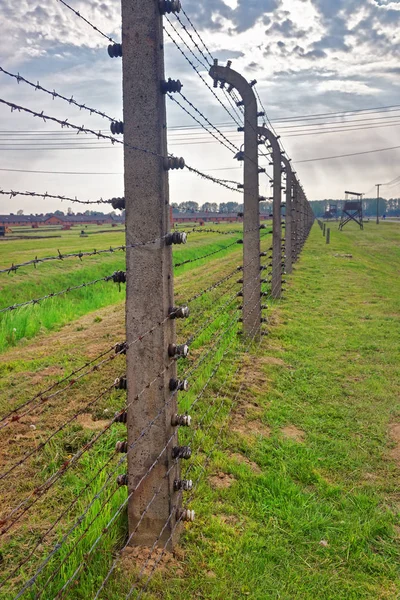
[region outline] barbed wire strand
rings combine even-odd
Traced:
[[[109,248],[97,250],[73,253],[62,253],[58,249],[58,255],[48,257],[38,258],[37,256],[33,259],[17,264],[12,264],[9,268],[0,269],[0,274],[5,273],[9,274],[16,271],[20,268],[32,265],[36,267],[37,264],[52,261],[57,261],[72,258],[79,258],[80,260],[85,257],[93,256],[121,251],[125,251],[128,249],[137,248],[152,244],[155,244],[162,241],[165,237],[166,236],[146,242],[118,246],[114,247],[110,246]]]
[[[199,399],[204,393],[213,377],[220,366],[226,354],[225,352],[224,354],[203,386],[200,393],[196,398]],[[155,493],[142,514],[139,522],[135,528],[134,532],[130,535],[130,539],[132,539],[134,533],[137,531],[138,527],[143,519],[151,504],[160,491],[162,486],[162,483],[160,487]],[[82,562],[78,567],[73,574],[60,591],[56,597],[59,598],[63,595],[67,585],[74,579],[82,568],[84,563]],[[100,534],[86,555],[86,559],[98,544],[103,534]],[[133,493],[138,488],[137,484],[134,490],[129,494],[122,506],[126,505]],[[165,448],[160,453],[164,453],[166,448],[172,440],[175,434],[175,432],[168,441]],[[105,528],[105,532],[107,532],[111,522],[115,520],[115,514]],[[164,476],[164,478],[168,475],[171,470],[175,467],[175,463],[173,463],[170,468]],[[110,576],[115,567],[112,567],[108,576]],[[228,330],[223,334],[232,333],[231,330]],[[121,508],[120,506],[116,513],[120,514]],[[160,457],[160,454],[156,460],[158,461]],[[194,406],[195,402],[191,405]],[[128,545],[128,543],[124,546]]]
[[[57,292],[53,292],[44,296],[34,299],[8,306],[0,309],[0,314],[8,311],[12,311],[29,305],[35,305],[41,302],[50,298],[53,298],[84,288],[100,283],[107,282],[112,280],[112,276],[107,276],[100,278],[74,286],[71,286],[63,290]]]
[[[200,393],[192,404],[192,407],[198,401],[208,385],[216,371],[215,367],[211,375],[208,379],[205,385]],[[134,446],[141,438],[144,434],[144,432],[142,432],[142,433],[139,437],[134,443],[131,448],[128,449],[128,454],[130,450],[132,450]],[[114,471],[114,472],[118,469],[120,465],[127,457],[127,455],[125,455],[118,463],[117,467]],[[106,484],[105,484],[102,489],[97,493],[96,498],[97,498],[103,489],[104,489]],[[226,353],[226,351],[218,364],[218,366],[220,365]],[[77,523],[82,521],[81,517]],[[156,417],[153,421],[153,422],[157,419],[157,415]],[[108,481],[110,479],[111,475],[108,477]],[[99,470],[100,471],[104,469],[104,467]],[[148,425],[151,426],[151,423]],[[87,511],[84,513],[87,514]],[[47,559],[50,560],[50,557]],[[75,530],[76,526],[74,526]],[[60,545],[56,546],[60,547]],[[36,577],[37,578],[39,572]],[[90,507],[92,504],[91,502]],[[226,336],[226,331],[225,334]],[[44,568],[45,564],[43,567]]]
[[[153,151],[135,146],[112,136],[104,134],[82,126],[78,126],[69,122],[67,118],[63,120],[44,114],[44,110],[40,113],[31,109],[12,103],[0,98],[0,103],[10,107],[12,112],[16,111],[21,112],[25,112],[35,117],[41,118],[45,122],[48,120],[58,123],[62,127],[70,128],[80,133],[91,134],[100,139],[100,138],[108,140],[113,144],[117,143],[136,151],[151,155],[164,160],[164,156]],[[185,164],[185,168],[190,172],[192,172],[205,179],[206,179],[233,191],[238,192],[238,190],[229,186],[215,177],[206,174],[195,168]],[[174,155],[168,155],[172,157]]]
[[[176,522],[172,528],[170,535],[157,559],[155,559],[154,564],[144,586],[139,593],[137,597],[137,600],[141,598],[143,594],[146,590],[153,574],[156,568],[166,551],[166,549],[176,530],[182,520],[182,516],[176,520]],[[143,566],[138,576],[139,580],[150,560],[154,550],[166,527],[176,511],[176,507],[173,507],[170,515],[162,529],[157,539],[154,543],[150,551],[147,561]],[[215,442],[205,461],[204,470],[211,459],[211,455],[220,438],[217,434]],[[191,494],[187,502],[189,503],[193,497],[202,477],[202,473],[196,481]],[[129,600],[133,592],[137,586],[134,584],[130,589],[127,595],[125,596],[125,600]],[[236,400],[243,387],[244,383],[242,383],[235,397]],[[223,422],[220,431],[221,433],[225,425],[225,422]],[[251,341],[254,341],[254,335]]]
[[[86,18],[82,15],[81,16],[80,12],[71,7],[65,0],[59,0],[64,6],[73,12],[76,16],[82,20],[87,24],[95,31],[100,34],[100,35],[114,44],[116,43],[114,39],[103,32]]]
[[[16,80],[18,84],[22,81],[24,83],[37,90],[41,91],[53,97],[53,101],[56,98],[61,99],[69,104],[79,108],[79,109],[88,111],[91,114],[95,114],[100,116],[112,122],[116,121],[117,119],[110,117],[106,113],[80,103],[74,99],[71,94],[71,97],[67,97],[57,92],[53,89],[52,91],[40,85],[39,80],[36,84],[28,80],[19,74],[12,73],[8,71],[0,66],[0,72]]]

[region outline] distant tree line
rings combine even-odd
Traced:
[[[328,210],[330,205],[336,204],[338,209],[338,216],[340,217],[343,205],[345,201],[342,199],[339,200],[335,199],[328,199],[324,200],[310,201],[315,217],[322,218],[327,210]],[[400,198],[392,198],[388,199],[380,198],[379,203],[379,214],[382,215],[384,214],[389,217],[400,216]],[[363,213],[364,217],[372,217],[376,216],[376,206],[377,201],[376,198],[363,198]]]

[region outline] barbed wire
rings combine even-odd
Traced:
[[[27,512],[35,505],[44,494],[48,492],[63,475],[72,466],[110,429],[114,422],[113,419],[93,438],[71,457],[66,460],[57,471],[50,476],[44,483],[34,489],[32,493],[11,510],[0,522],[0,524],[3,528],[0,532],[0,536],[6,534],[21,518]],[[101,393],[100,397],[111,391],[114,387],[114,383]],[[17,512],[17,516],[12,521],[12,518]],[[8,525],[4,527],[8,523]]]
[[[215,93],[213,89],[204,78],[190,59],[180,47],[179,45],[167,29],[164,26],[164,30],[172,42],[192,68],[197,74],[218,102],[232,119],[235,121],[235,119],[229,110]],[[196,60],[199,60],[190,48],[182,38],[177,30],[174,26],[170,19],[166,15],[166,19],[172,28],[178,36],[183,42],[189,50]]]
[[[182,28],[189,37],[201,56],[205,61],[205,62],[207,66],[208,67],[212,66],[207,57],[201,49],[193,37],[190,32],[180,18],[178,14],[179,13],[174,13],[174,15],[180,24]],[[186,14],[185,12],[185,16],[188,18]],[[191,24],[193,28],[193,24],[191,23]]]
[[[29,305],[34,305],[38,304],[43,301],[50,298],[54,298],[68,293],[74,291],[94,285],[98,283],[108,282],[114,278],[110,275],[87,282],[75,286],[71,286],[63,290],[57,292],[53,292],[39,298],[33,299],[20,303],[8,306],[0,309],[0,314],[8,311],[12,311]]]
[[[139,441],[143,436],[148,429],[154,424],[157,419],[164,411],[166,407],[164,407],[152,421],[148,425],[142,432],[135,442],[131,446],[128,450],[127,455]],[[201,392],[197,396],[191,406],[195,405],[203,394],[208,385],[223,359],[223,356],[218,364],[214,369],[212,374],[204,385]],[[221,338],[231,332],[231,328],[227,328],[222,333],[214,343],[213,348]],[[200,357],[197,361],[196,370],[198,369],[200,365],[204,362],[204,358]],[[185,377],[193,373],[195,369],[192,366],[189,371],[185,375]],[[118,462],[117,469],[123,461],[126,460],[127,454]],[[169,403],[174,395],[172,393]],[[210,353],[209,351],[206,353],[207,357]],[[235,320],[237,323],[237,319],[233,319],[232,324]],[[100,493],[100,491],[96,496],[97,499]],[[79,522],[83,521],[80,517]],[[105,484],[102,489],[103,491]],[[107,478],[110,479],[110,476]]]
[[[31,191],[24,191],[4,190],[0,190],[0,194],[9,196],[11,198],[18,196],[40,197],[44,199],[54,199],[62,201],[67,201],[75,203],[90,205],[91,204],[111,204],[111,200],[104,200],[102,199],[90,201],[80,200],[74,196],[74,198],[61,195],[55,195],[46,193],[39,193]]]
[[[25,112],[35,117],[41,118],[45,122],[48,120],[58,123],[62,127],[70,128],[80,133],[91,134],[99,138],[108,140],[113,144],[118,143],[130,149],[148,154],[164,160],[164,156],[156,152],[150,150],[135,146],[112,136],[82,126],[78,126],[69,122],[67,118],[63,120],[44,114],[44,110],[40,113],[31,109],[10,102],[0,98],[0,103],[5,105],[11,108],[11,111]],[[201,177],[226,188],[241,193],[240,190],[230,187],[221,180],[212,176],[206,174],[195,168],[185,164],[185,168],[189,171],[194,173]]]
[[[219,337],[214,343],[213,345],[215,348],[215,346],[221,338],[221,337],[226,335],[227,333],[231,331],[230,328],[227,328]],[[210,376],[206,383],[205,387],[207,387],[207,386],[209,382],[212,378],[213,374],[215,374],[215,367],[213,373],[211,376]],[[204,362],[204,358],[202,357],[200,358],[198,362],[198,366],[200,366],[201,363]],[[199,399],[199,395],[197,398],[192,405],[193,406]],[[144,432],[142,432],[142,433],[138,440],[137,440],[138,442],[141,436],[144,435]],[[205,354],[209,355],[210,353],[210,351],[209,351]],[[99,493],[95,496],[97,497],[100,492],[97,492]],[[148,427],[151,426],[151,423],[150,423]],[[203,387],[203,393],[205,388]],[[122,459],[119,464],[121,463],[123,459]],[[236,319],[235,319],[236,321],[238,320]],[[193,371],[193,369],[190,370]],[[221,358],[221,360],[220,363],[222,360]]]
[[[230,248],[235,245],[244,243],[243,242],[243,240],[235,240],[235,241],[225,246],[213,251],[203,255],[190,259],[188,259],[179,263],[176,263],[172,266],[175,268],[191,263],[207,258],[218,253],[226,250]]]
[[[0,273],[10,273],[15,272],[20,268],[31,265],[35,266],[38,264],[50,261],[57,261],[72,258],[77,258],[81,259],[85,257],[93,256],[121,251],[125,251],[128,249],[137,248],[160,242],[167,236],[165,236],[146,242],[141,242],[134,244],[130,244],[113,247],[111,245],[109,248],[97,250],[73,253],[62,254],[58,249],[58,255],[40,258],[36,257],[33,259],[17,264],[12,264],[9,268],[0,269]]]
[[[227,353],[225,351],[223,356],[203,386],[201,392],[196,396],[196,400],[192,403],[192,407],[201,398],[209,384],[222,362]],[[116,517],[127,503],[133,492],[131,492],[128,497],[117,510],[117,511],[96,540],[95,546],[93,546],[91,550],[94,550],[104,533],[108,532],[109,527]],[[135,491],[143,481],[158,460],[168,447],[175,435],[173,434],[150,469],[142,478],[140,482],[135,487]],[[161,483],[159,490],[155,492],[152,499],[148,504],[146,508],[142,513],[140,521],[135,529],[136,532],[150,506],[160,491],[163,483]],[[207,351],[206,356],[210,354],[212,349],[215,347],[222,337],[233,332],[229,329],[225,329],[213,344],[213,348]],[[90,526],[101,512],[102,508],[100,510],[91,522],[86,528],[79,539],[74,545],[76,547],[77,544],[87,532]],[[173,468],[175,468],[176,460],[171,466],[163,477],[164,480]],[[75,578],[80,569],[79,566],[72,576],[71,580]],[[44,587],[36,598],[39,598],[48,584],[47,581]],[[204,362],[204,358],[198,359],[198,366]],[[64,563],[68,556],[63,558],[63,561],[57,570],[57,573],[62,565]],[[59,594],[65,590],[64,586]],[[90,550],[86,556],[86,557],[91,554]],[[189,375],[190,371],[185,375],[185,377]],[[51,578],[54,579],[54,572]],[[102,505],[103,507],[108,500]],[[233,320],[237,322],[237,318]],[[114,495],[112,491],[111,496]],[[69,555],[73,550],[72,548]],[[135,533],[133,532],[131,536]]]
[[[87,24],[95,31],[108,40],[112,43],[116,43],[114,39],[103,32],[86,18],[82,15],[81,16],[80,12],[71,7],[65,0],[59,0],[62,4],[74,13],[77,17],[81,19]]]
[[[98,544],[104,532],[108,532],[109,526],[115,519],[132,496],[134,491],[139,488],[137,483],[133,491],[131,491],[127,498],[118,509],[100,535],[96,540],[94,544],[86,555],[86,559]],[[141,517],[133,532],[131,533],[125,546],[128,545],[150,507],[156,497],[160,493],[163,483],[161,484],[154,494],[152,498],[142,513]],[[212,373],[202,387],[201,392],[196,397],[197,401],[203,395],[213,377],[222,363],[226,353],[223,356],[214,368]],[[103,584],[96,594],[96,599],[111,575],[116,565],[115,560],[104,581]],[[78,567],[65,585],[67,585],[74,579],[83,567],[83,561]],[[172,440],[175,434],[173,434],[170,438],[165,446],[156,460],[158,462],[160,455],[162,455],[168,447]],[[171,471],[177,465],[175,460],[162,478],[165,479]],[[62,595],[66,588],[65,586],[58,593]],[[229,329],[222,333],[225,335],[232,332]],[[196,401],[191,404],[192,407],[196,402]],[[143,480],[143,477],[139,483],[141,484]],[[58,595],[57,597],[62,597]]]
[[[189,116],[197,123],[210,135],[219,143],[233,153],[237,149],[235,145],[215,126],[182,94],[180,93],[181,97],[199,114],[200,114],[205,121],[215,130],[221,135],[221,137],[229,143],[229,145],[219,138],[211,131],[199,120],[186,109],[175,97],[170,94],[168,94],[169,99],[174,102]]]
[[[39,80],[36,84],[28,80],[19,74],[12,73],[6,70],[0,66],[0,72],[16,80],[18,84],[22,81],[24,83],[35,89],[43,92],[53,97],[53,101],[56,98],[61,99],[69,104],[79,108],[79,109],[88,111],[91,114],[95,114],[100,116],[112,122],[116,121],[117,119],[111,117],[104,112],[94,108],[85,105],[80,103],[73,98],[73,96],[69,97],[63,95],[57,92],[53,88],[53,91],[49,90],[44,87],[40,85]]]
[[[189,171],[194,173],[201,177],[202,178],[211,181],[220,185],[225,188],[243,195],[243,191],[242,189],[234,188],[231,186],[225,183],[224,180],[218,179],[210,175],[200,171],[197,169],[186,164],[185,166]],[[236,185],[239,185],[239,182],[237,182]]]
[[[45,393],[50,391],[62,383],[66,381],[104,356],[115,349],[115,344],[105,350],[101,353],[93,359],[92,359],[60,380],[52,384],[44,390],[40,392],[32,398],[19,405],[8,412],[7,414],[0,418],[0,424],[7,419],[16,412],[31,403],[36,399],[40,398]],[[15,422],[20,419],[14,418]]]
[[[183,517],[182,514],[176,521],[171,531],[170,535],[157,559],[155,559],[154,564],[144,586],[140,591],[136,599],[139,600],[145,592],[152,576],[157,566],[161,560],[173,536]],[[151,549],[146,562],[143,566],[139,574],[137,579],[140,580],[141,575],[148,564],[150,560],[154,550],[166,527],[170,521],[173,515],[176,511],[176,506],[174,506],[156,541],[154,543]],[[204,462],[203,472],[211,458],[211,455],[220,438],[220,435],[225,425],[223,421],[219,433],[216,437],[215,441]],[[198,486],[202,476],[202,474],[200,474],[192,488],[192,492],[188,499],[187,503],[190,503]],[[125,597],[125,600],[129,600],[129,599],[137,586],[134,583]],[[240,386],[234,400],[235,403],[237,398],[243,387],[244,381]],[[253,342],[256,334],[255,333],[249,344],[248,349]]]

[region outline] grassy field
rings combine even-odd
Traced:
[[[191,350],[189,366],[204,355],[222,333],[215,350],[196,373],[189,393],[182,401],[182,410],[193,400],[220,361],[219,368],[193,414],[195,421],[203,420],[208,434],[197,433],[191,443],[195,456],[188,466],[190,478],[201,481],[189,506],[196,510],[196,522],[187,526],[175,556],[166,555],[142,599],[304,599],[395,599],[400,596],[399,553],[400,377],[399,367],[400,225],[385,223],[378,227],[371,223],[361,232],[351,225],[341,233],[333,229],[329,247],[315,225],[301,258],[288,282],[285,301],[269,307],[269,335],[243,358],[234,322],[236,302],[229,302],[233,281],[194,302],[193,318],[180,325],[178,339],[186,339],[217,312],[217,319],[201,332]],[[125,368],[120,357],[52,401],[35,415],[4,429],[0,446],[2,471],[80,409],[82,414],[55,437],[42,454],[15,471],[1,492],[4,511],[40,483],[104,427],[108,416],[123,405],[124,392],[112,391],[89,408],[84,407]],[[94,312],[89,303],[85,312],[59,320],[57,334],[37,329],[32,340],[17,341],[1,356],[0,414],[109,346],[124,335],[122,296]],[[6,538],[1,557],[5,575],[39,542],[33,557],[0,591],[0,598],[11,600],[47,553],[101,488],[111,468],[94,475],[112,456],[115,440],[123,438],[124,425],[115,425],[50,491]],[[71,576],[72,580],[63,597],[73,600],[92,598],[109,568],[112,553],[122,545],[127,527],[123,511],[93,550],[98,536],[126,495],[126,490],[115,488],[113,481],[94,501],[88,513],[23,598],[53,598]],[[177,269],[177,300],[183,300],[236,267],[242,248],[234,248]],[[100,598],[122,600],[130,588],[143,560],[127,552]],[[211,252],[216,243],[227,246],[236,236],[220,238],[195,233],[185,248],[176,248],[176,260],[185,260]],[[76,499],[76,503],[42,544],[41,536],[64,506]],[[74,578],[73,574],[83,559],[86,567]]]
[[[51,298],[40,304],[31,305],[18,310],[0,313],[0,351],[14,345],[20,340],[30,339],[40,332],[55,330],[78,317],[100,308],[114,304],[124,300],[118,285],[108,282],[101,282],[55,298]],[[111,275],[115,270],[124,269],[125,257],[122,251],[97,256],[84,257],[81,262],[78,257],[39,264],[36,269],[31,264],[7,275],[0,275],[0,309],[9,306],[88,282]],[[84,230],[88,233],[88,238],[79,238],[80,228],[64,231],[56,229],[48,235],[58,234],[62,237],[35,240],[10,239],[0,243],[0,270],[38,257],[57,256],[59,250],[63,254],[97,250],[124,245],[124,233],[121,227],[102,233],[96,233],[102,229],[93,225]],[[230,231],[237,230],[238,234],[227,235],[209,234],[198,232],[189,234],[190,241],[187,245],[174,247],[174,262],[182,262],[200,255],[209,253],[226,247],[240,237],[240,226],[234,224],[222,225],[222,230]],[[192,268],[190,264],[178,268],[177,272],[182,273]],[[239,250],[234,246],[227,249],[226,253],[235,252],[239,257]],[[224,250],[216,255],[224,256]],[[204,265],[204,260],[195,263]]]

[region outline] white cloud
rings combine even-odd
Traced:
[[[185,0],[184,6],[213,54],[223,61],[233,57],[233,67],[252,79],[256,77],[261,96],[271,118],[309,113],[326,112],[398,103],[399,90],[400,20],[400,3],[369,0],[205,0]],[[0,0],[0,17],[6,34],[0,40],[2,66],[59,91],[121,119],[121,61],[108,59],[106,50],[108,42],[56,0]],[[3,167],[65,171],[99,171],[122,172],[122,152],[115,148],[94,151],[0,151]],[[354,178],[355,185],[364,186],[365,170],[360,165],[368,164],[367,176],[372,179],[391,179],[396,163],[385,154],[341,162],[300,165],[299,171],[310,198],[340,193],[344,184],[338,173]],[[2,187],[33,189],[92,198],[122,195],[122,176],[94,177],[20,174],[1,172]],[[166,37],[166,72],[168,77],[182,79],[185,93],[213,123],[228,122],[229,117]],[[109,127],[106,121],[10,81],[1,75],[2,97],[96,129]],[[189,163],[202,169],[227,167],[227,171],[212,172],[228,179],[241,178],[241,169],[230,170],[237,165],[225,148],[212,143],[207,145],[182,145],[171,148],[176,154],[182,154]],[[293,159],[342,153],[344,133],[304,137],[281,136]],[[185,172],[171,173],[171,201],[181,201],[190,197],[199,201],[212,198],[218,201],[230,200],[231,193],[195,178]],[[120,41],[120,1],[71,0],[72,5],[101,29]],[[399,128],[390,128],[363,131],[347,134],[353,150],[396,145]],[[0,130],[55,130],[55,125],[45,125],[32,117],[12,114],[0,106]],[[177,108],[168,104],[168,125],[175,126],[190,123],[190,119]],[[12,202],[2,202],[0,211],[13,207]],[[19,204],[28,210],[35,205],[26,201]],[[201,69],[202,76],[212,85],[206,71]],[[53,203],[46,203],[45,210],[56,207]],[[265,189],[268,180],[263,176],[261,182]],[[221,91],[218,96],[225,101]]]

